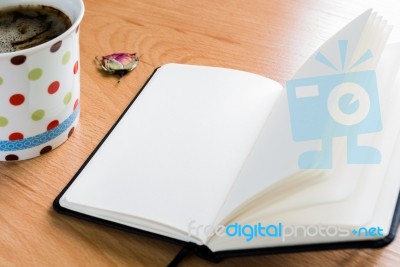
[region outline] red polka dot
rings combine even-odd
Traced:
[[[11,96],[9,100],[11,104],[16,106],[20,105],[25,101],[25,97],[21,94],[15,94]]]
[[[59,121],[58,120],[54,120],[52,121],[48,124],[47,129],[49,131],[58,126],[59,125]]]
[[[53,94],[57,92],[60,86],[60,83],[57,81],[55,81],[51,83],[48,88],[48,92],[49,94]]]
[[[79,99],[76,99],[75,103],[74,104],[73,109],[74,111],[77,107],[79,103]]]
[[[15,132],[9,135],[9,140],[12,141],[20,140],[24,138],[24,135],[22,133],[18,132]]]
[[[73,70],[74,74],[77,74],[78,70],[78,61],[76,61],[74,65],[74,69]]]

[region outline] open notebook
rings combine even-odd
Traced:
[[[54,206],[57,211],[120,228],[153,235],[184,244],[193,244],[200,256],[213,259],[236,255],[328,248],[379,246],[385,245],[394,238],[399,218],[397,203],[400,188],[399,151],[400,77],[399,72],[400,44],[385,44],[391,30],[382,19],[370,11],[366,11],[325,43],[301,68],[292,80],[288,81],[285,87],[270,79],[242,71],[215,67],[174,64],[163,65],[154,72],[140,92],[55,201]]]

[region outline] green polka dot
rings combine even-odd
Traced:
[[[31,70],[28,75],[29,80],[30,80],[34,81],[39,79],[42,75],[42,69],[38,68],[34,68],[36,69]]]
[[[0,116],[0,127],[3,127],[7,125],[8,123],[8,119],[4,117]]]
[[[68,51],[63,55],[62,62],[63,64],[67,64],[70,59],[71,55],[70,51]]]
[[[3,79],[4,78],[0,77],[0,86],[3,82]]]
[[[69,92],[65,95],[64,100],[64,104],[67,105],[70,101],[72,97],[72,93],[70,92]]]
[[[45,115],[45,111],[41,109],[38,109],[40,110],[36,110],[34,113],[33,112],[31,118],[33,119],[31,120],[37,121],[41,120],[44,116]]]

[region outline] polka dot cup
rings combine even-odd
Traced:
[[[37,4],[51,6],[62,11],[71,19],[72,27],[61,35],[43,44],[24,50],[0,54],[0,161],[9,161],[29,159],[51,151],[67,140],[73,132],[78,122],[80,107],[79,99],[80,95],[79,39],[79,25],[83,17],[84,9],[82,0],[70,0],[66,1],[52,0],[1,0],[0,8],[22,4]]]

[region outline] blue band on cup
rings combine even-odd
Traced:
[[[0,151],[14,151],[27,149],[31,148],[36,147],[49,141],[59,136],[71,126],[77,117],[79,113],[80,107],[78,106],[69,117],[56,127],[53,129],[37,135],[19,140],[11,141],[6,140],[0,141]]]

